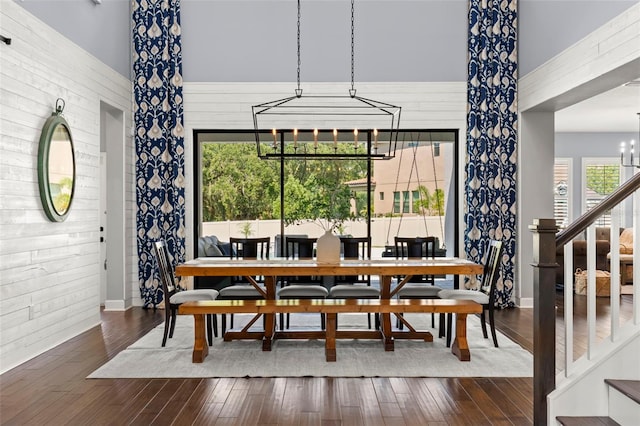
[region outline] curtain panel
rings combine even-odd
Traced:
[[[467,147],[465,218],[465,251],[468,258],[477,262],[482,261],[490,239],[502,240],[504,249],[498,286],[497,303],[502,307],[513,306],[512,298],[514,275],[516,225],[516,165],[517,131],[517,0],[469,0],[468,65]],[[472,287],[475,283],[466,283]]]
[[[136,153],[135,165],[137,210],[136,217],[139,286],[144,307],[154,307],[163,300],[153,247],[153,241],[164,239],[174,262],[184,261],[185,257],[185,213],[184,140],[182,86],[182,65],[180,11],[180,0],[132,0],[133,39],[134,105],[135,139]]]

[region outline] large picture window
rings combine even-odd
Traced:
[[[453,203],[452,211],[457,213],[457,195],[448,193],[448,188],[457,188],[456,131],[401,131],[395,158],[386,160],[340,159],[285,158],[272,160],[262,160],[257,156],[254,131],[196,130],[194,134],[194,185],[197,196],[195,214],[195,240],[205,236],[215,236],[221,241],[228,241],[229,237],[271,237],[273,254],[279,255],[283,246],[281,235],[305,235],[313,238],[322,235],[327,224],[325,218],[341,217],[335,232],[343,235],[372,236],[372,256],[380,256],[393,241],[393,235],[416,236],[436,236],[443,247],[450,238],[451,256],[456,248],[456,218],[445,218],[446,203]],[[446,237],[445,222],[450,223],[450,236]]]

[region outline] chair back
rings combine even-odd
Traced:
[[[371,237],[340,237],[341,244],[342,248],[342,252],[344,256],[344,259],[369,259],[370,255]]]
[[[493,306],[495,302],[496,287],[499,275],[503,248],[503,241],[491,240],[488,245],[488,248],[485,259],[481,284],[480,290],[489,296],[489,305]]]
[[[317,238],[299,237],[287,237],[286,235],[285,239],[286,243],[285,250],[285,254],[287,259],[295,259],[296,257],[299,259],[313,259],[315,252],[315,247],[317,243]]]
[[[154,242],[154,247],[163,294],[164,299],[168,309],[168,302],[172,295],[176,293],[175,276],[173,266],[169,259],[169,255],[166,243],[160,240]]]
[[[270,251],[270,237],[252,238],[237,238],[231,237],[229,240],[231,248],[230,253],[230,259],[268,259]]]
[[[301,237],[285,237],[285,251],[287,259],[313,259],[316,251],[317,242],[317,238]],[[282,277],[282,286],[293,284],[318,284],[322,281],[320,276],[290,276],[286,277]]]
[[[341,245],[341,251],[343,254],[344,259],[370,259],[371,247],[371,237],[340,237]],[[370,277],[368,276],[340,276],[336,277],[336,282],[354,283],[364,283],[370,286]]]
[[[268,259],[270,251],[270,237],[250,238],[238,238],[230,237],[229,241],[230,245],[230,259]],[[247,284],[248,280],[243,276],[232,277],[232,284]],[[265,277],[259,276],[258,277],[254,277],[257,282],[263,282]]]
[[[431,236],[425,237],[400,237],[396,236],[394,239],[395,243],[395,251],[397,259],[434,259],[436,251],[436,237]],[[435,285],[435,279],[434,275],[415,275],[408,281],[414,283],[420,282]]]

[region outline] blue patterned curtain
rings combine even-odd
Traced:
[[[466,173],[465,250],[468,258],[478,262],[482,261],[489,239],[495,239],[504,241],[504,249],[501,272],[498,284],[498,303],[503,307],[514,305],[511,299],[513,288],[516,227],[516,163],[517,115],[517,0],[469,0],[468,70],[467,160]]]
[[[155,306],[162,301],[162,292],[155,264],[153,241],[164,239],[176,262],[185,259],[184,139],[182,89],[182,65],[180,11],[180,0],[132,0],[134,93],[135,99],[134,111],[136,156],[136,176],[138,275],[141,294],[145,307]]]

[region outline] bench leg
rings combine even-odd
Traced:
[[[451,350],[454,355],[459,358],[460,361],[470,361],[470,353],[466,336],[466,329],[467,331],[466,322],[467,314],[461,313],[456,313],[456,333],[455,338],[451,347]]]
[[[273,338],[275,329],[275,314],[264,314],[264,334],[262,348],[263,351],[271,351],[272,343]]]
[[[192,357],[192,363],[202,363],[208,354],[208,347],[206,338],[205,323],[205,314],[194,314],[194,318],[195,338],[194,347]]]
[[[386,351],[394,351],[394,339],[391,326],[391,314],[387,313],[380,314],[381,318],[381,328],[384,347]]]
[[[337,313],[327,313],[326,316],[325,343],[325,354],[327,362],[336,362],[336,339],[337,317]]]

